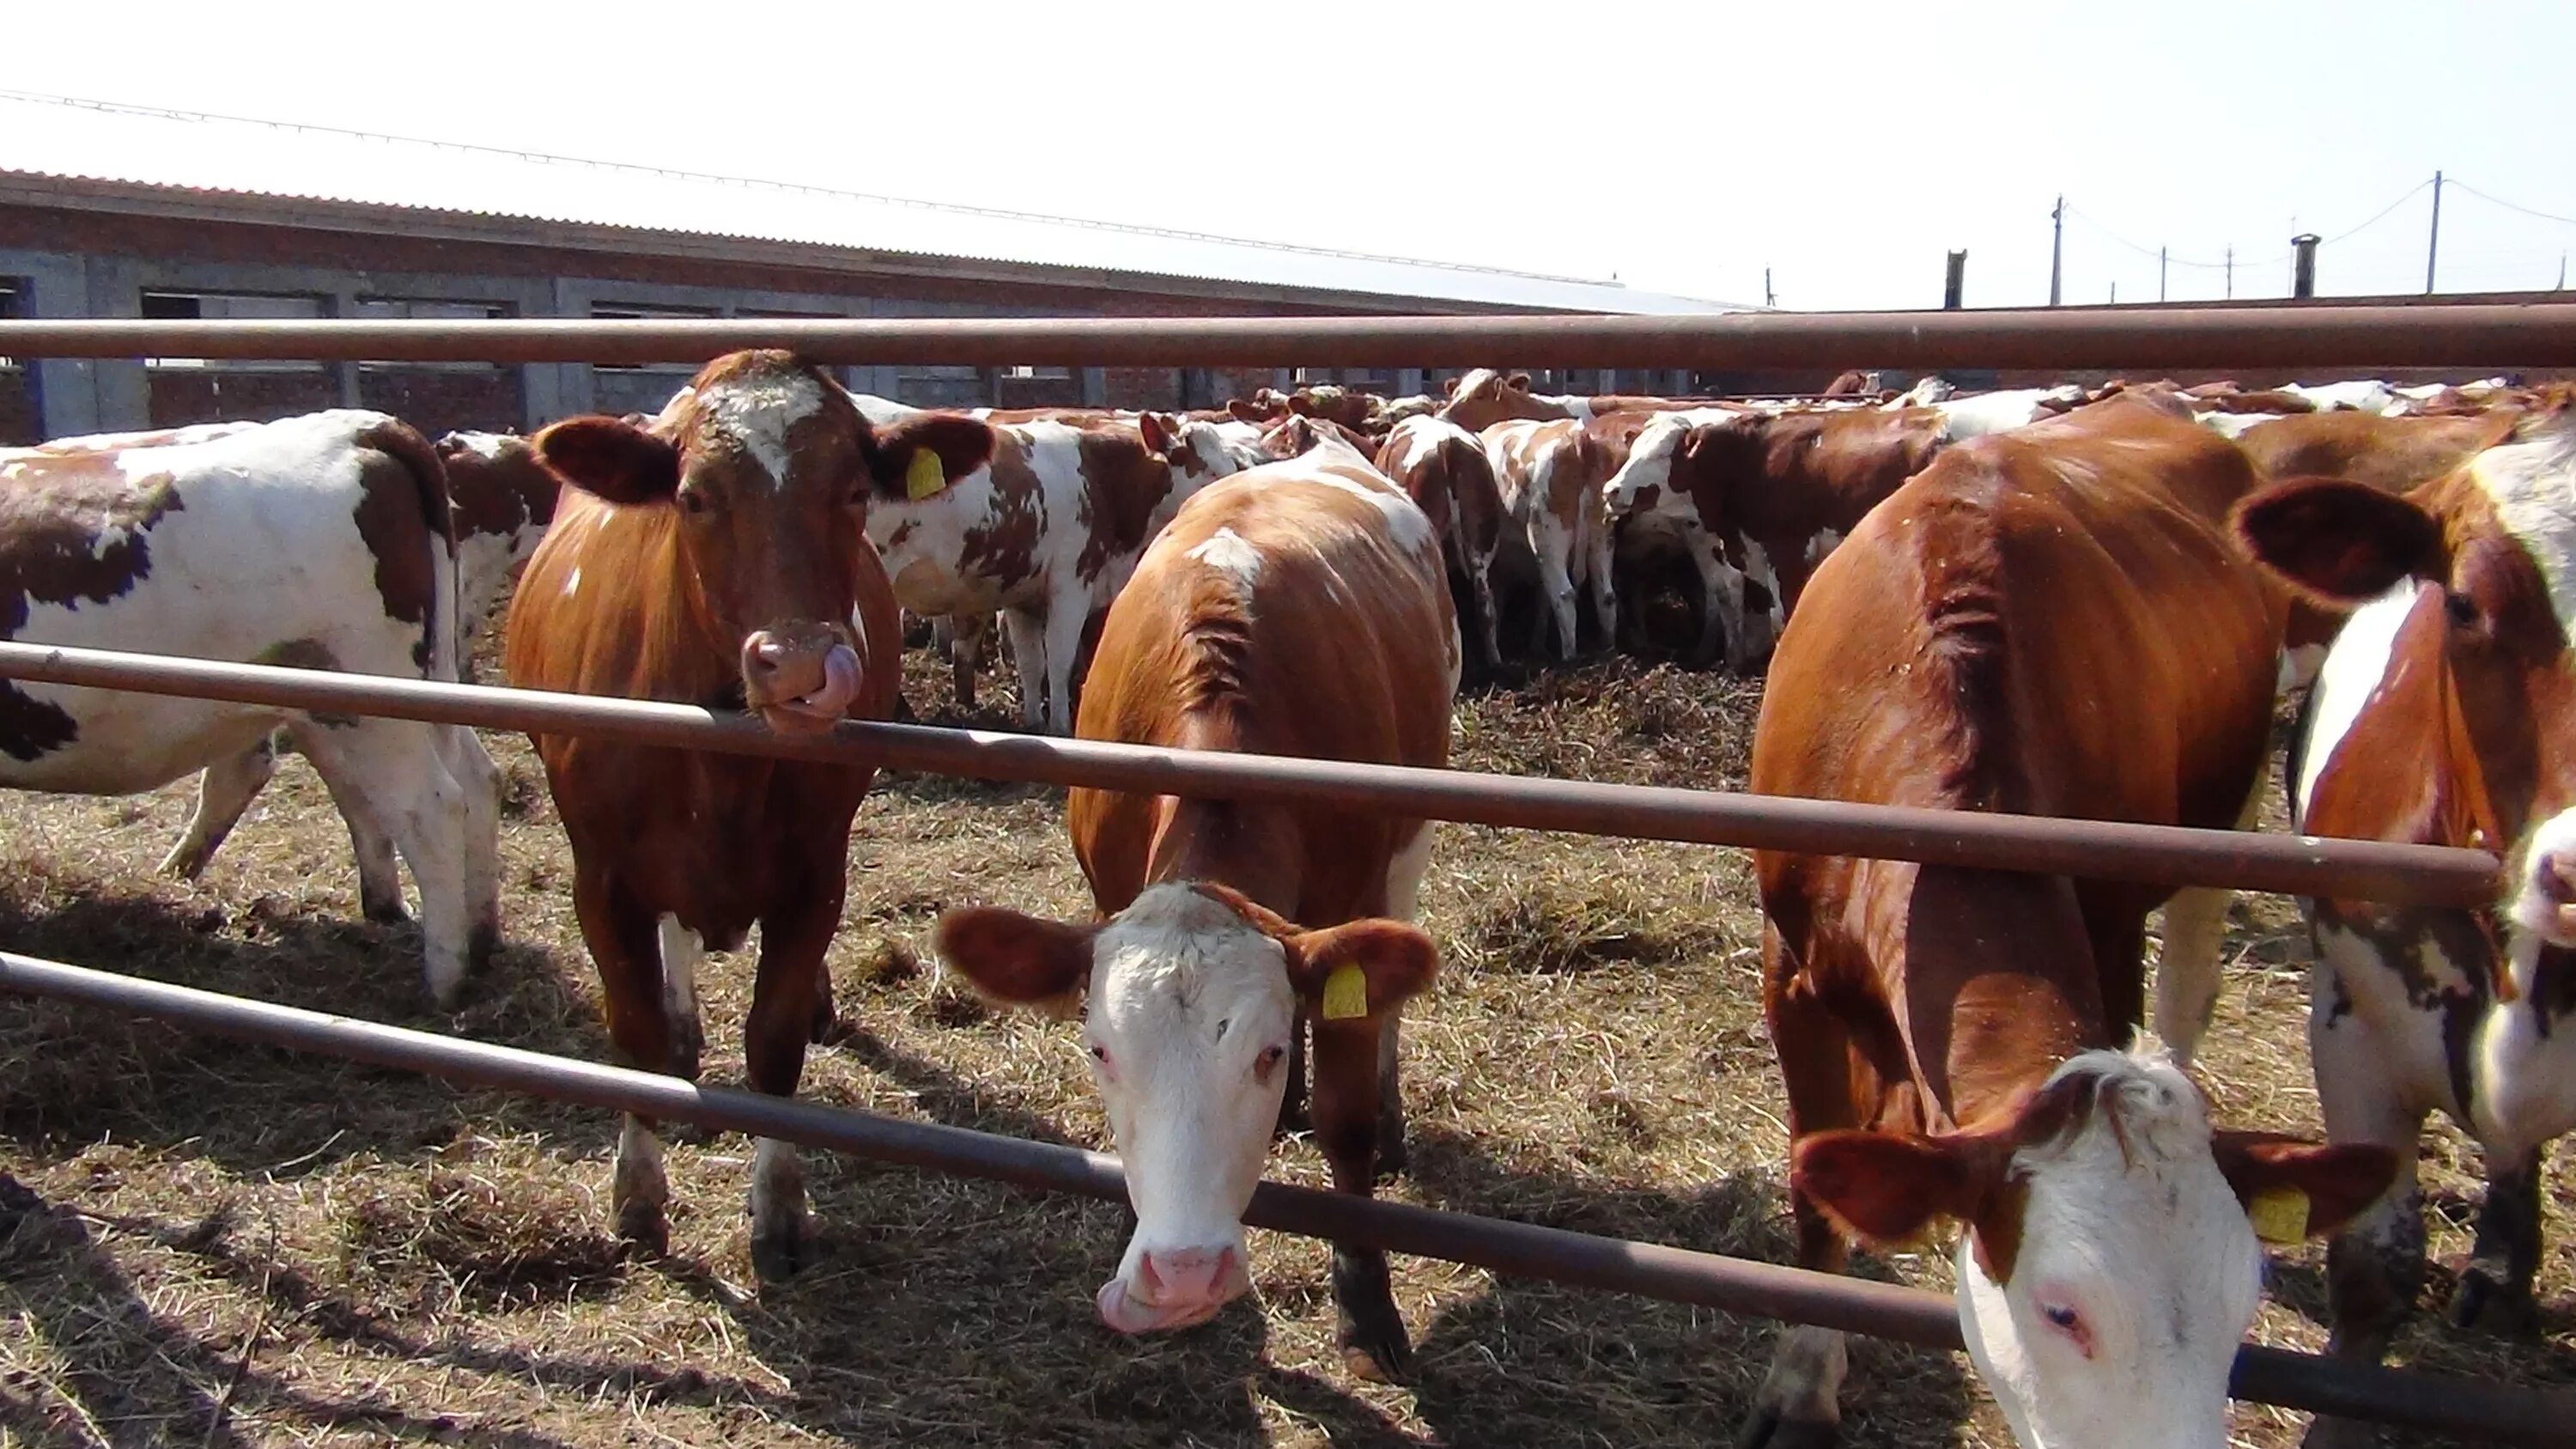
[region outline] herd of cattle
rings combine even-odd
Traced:
[[[740,708],[789,733],[899,709],[904,612],[944,621],[964,682],[998,612],[1031,727],[1152,745],[1442,766],[1467,658],[1500,658],[1498,597],[1534,583],[1538,630],[1570,654],[1587,590],[1603,639],[1619,638],[1613,563],[1630,548],[1677,548],[1700,579],[1702,650],[1768,669],[1751,785],[1770,794],[2220,828],[2251,825],[2281,691],[2313,680],[2289,775],[2300,830],[2495,851],[2508,887],[2484,910],[2315,900],[2311,1043],[2329,1143],[2215,1128],[2185,1068],[2211,1014],[2227,893],[1759,852],[1767,1014],[1788,1091],[1800,1262],[1838,1270],[1850,1243],[1903,1243],[1938,1218],[1959,1222],[1958,1305],[1973,1360],[2025,1445],[2222,1445],[2229,1359],[2256,1311],[2263,1241],[2328,1236],[2334,1352],[2375,1360],[2417,1295],[2426,1254],[2414,1166],[2423,1118],[2445,1111],[2485,1148],[2489,1188],[2452,1316],[2509,1329],[2532,1315],[2545,1146],[2576,1118],[2576,389],[2110,387],[1759,402],[1543,395],[1494,370],[1400,402],[1319,386],[1194,414],[929,412],[854,394],[791,354],[748,351],[712,362],[657,415],[566,419],[533,436],[422,436],[386,415],[346,412],[0,449],[0,558],[10,639],[456,681],[476,627],[509,596],[504,657],[511,685]],[[967,905],[939,922],[941,960],[996,1000],[1086,1003],[1081,1030],[1125,1167],[1137,1225],[1097,1311],[1128,1333],[1199,1324],[1249,1287],[1241,1220],[1278,1123],[1309,1119],[1338,1189],[1363,1196],[1403,1160],[1398,1021],[1436,974],[1436,945],[1410,922],[1433,842],[1428,824],[1311,806],[1071,791],[1065,818],[1099,916],[1073,923]],[[789,1095],[833,1006],[823,959],[841,920],[849,839],[869,769],[537,736],[574,862],[573,897],[618,1052],[638,1065],[694,1076],[702,1045],[694,966],[760,931],[745,1067],[754,1090]],[[418,885],[427,985],[444,1007],[499,936],[497,770],[469,729],[27,684],[0,685],[0,785],[128,794],[204,771],[198,806],[166,868],[197,872],[268,777],[282,725],[349,823],[368,915],[402,917],[398,854]],[[1789,1331],[1757,1398],[1748,1443],[1830,1442],[1846,1363],[1839,1333]],[[1400,1377],[1410,1353],[1381,1252],[1337,1243],[1331,1273],[1346,1364],[1362,1377]],[[794,1273],[809,1242],[794,1148],[761,1141],[749,1186],[752,1258],[764,1278]],[[630,1239],[663,1242],[669,1189],[651,1122],[627,1120],[615,1155],[613,1213]],[[2145,1001],[2144,928],[2163,909],[2155,1002]],[[2149,1019],[2162,1047],[2122,1045]]]

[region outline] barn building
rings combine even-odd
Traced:
[[[660,170],[152,109],[0,97],[0,317],[287,318],[927,317],[1619,313],[1708,313],[1736,308],[1590,281],[1259,244]],[[691,367],[153,360],[0,360],[0,443],[222,418],[267,418],[344,405],[388,410],[434,432],[454,427],[524,428],[567,413],[657,409]],[[852,386],[919,404],[1199,406],[1301,374],[1411,393],[1439,375],[1420,369],[1307,369],[1239,376],[1198,369],[901,366],[847,368]],[[1663,389],[1683,381],[1667,372],[1584,370],[1545,379],[1567,389]]]

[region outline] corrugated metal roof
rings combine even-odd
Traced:
[[[1637,291],[1611,283],[1260,243],[1240,239],[932,203],[869,194],[306,126],[0,91],[0,169],[61,177],[422,209],[1038,265],[1064,266],[1251,284],[1591,312],[1678,314],[1744,310],[1732,304]]]

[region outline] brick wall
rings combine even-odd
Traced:
[[[1106,405],[1115,408],[1171,410],[1183,406],[1179,370],[1168,368],[1113,367],[1106,369]]]
[[[0,367],[0,446],[28,445],[42,440],[42,427],[35,400],[30,372],[22,367]]]
[[[366,364],[360,370],[360,404],[399,417],[433,439],[453,430],[516,431],[520,422],[522,395],[518,368],[460,369],[413,368],[390,364]]]
[[[243,371],[214,368],[154,368],[149,375],[149,426],[164,427],[215,421],[266,421],[318,411],[338,405],[335,379],[328,369],[281,371]]]

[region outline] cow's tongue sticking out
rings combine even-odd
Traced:
[[[810,693],[764,706],[761,712],[766,723],[783,733],[815,733],[827,729],[841,718],[858,695],[861,682],[861,666],[854,650],[844,643],[830,649],[823,662],[824,682]]]

